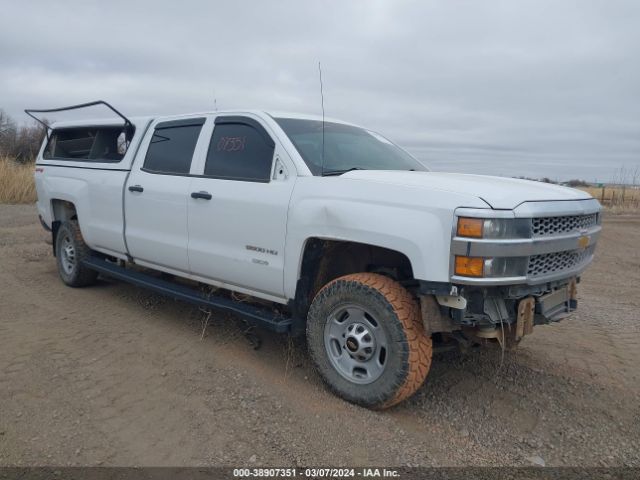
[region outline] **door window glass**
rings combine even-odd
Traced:
[[[192,124],[176,125],[175,122],[167,122],[168,126],[158,125],[155,130],[146,155],[143,170],[154,173],[177,174],[188,174],[198,138],[202,127],[201,123],[197,125]]]
[[[220,123],[215,126],[206,161],[204,174],[211,177],[225,179],[244,181],[269,182],[274,152],[274,145],[265,138],[266,132],[260,132],[252,125],[240,123]]]

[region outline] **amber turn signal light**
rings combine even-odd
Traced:
[[[483,234],[483,229],[484,219],[474,218],[459,217],[457,225],[457,235],[460,236],[465,237],[482,238]]]
[[[455,256],[455,274],[458,275],[472,277],[482,277],[484,273],[484,259],[480,257]]]

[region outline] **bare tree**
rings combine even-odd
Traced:
[[[20,163],[26,163],[34,160],[47,130],[41,124],[27,124],[18,126],[12,118],[0,109],[0,157],[9,157]]]
[[[12,119],[0,108],[0,148],[5,147],[10,140],[15,134],[16,126]]]

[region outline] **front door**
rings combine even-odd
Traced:
[[[217,118],[202,171],[192,180],[188,211],[189,257],[192,274],[206,279],[275,297],[283,297],[284,251],[288,205],[295,180],[293,168],[282,160],[286,155],[260,122],[251,117],[223,116]]]

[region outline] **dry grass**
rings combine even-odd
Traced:
[[[34,179],[34,168],[33,164],[21,165],[8,158],[0,158],[0,203],[16,204],[21,203],[34,203],[36,200],[36,193]]]
[[[580,189],[586,191],[599,201],[606,209],[614,213],[634,212],[640,210],[640,189],[636,187],[604,186],[606,187],[581,187]]]

